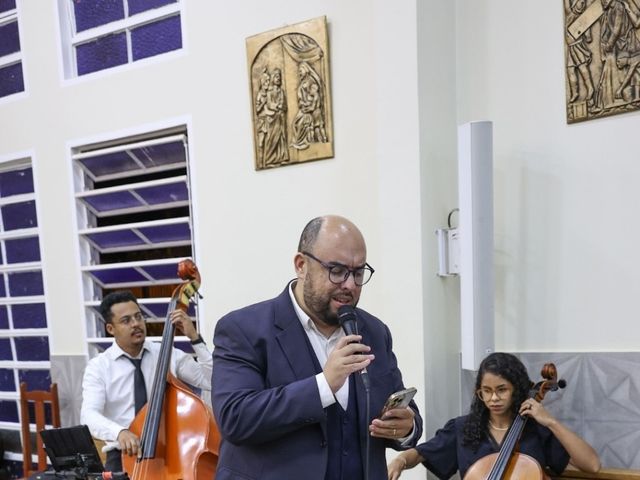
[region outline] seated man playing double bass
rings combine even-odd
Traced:
[[[481,464],[483,457],[499,452],[505,441],[508,431],[518,415],[530,419],[525,425],[519,440],[519,452],[533,458],[542,467],[559,474],[566,469],[569,463],[579,470],[596,473],[600,468],[600,462],[597,454],[591,446],[555,418],[535,398],[529,398],[531,382],[524,366],[517,357],[506,353],[493,353],[482,361],[476,379],[476,392],[468,415],[452,419],[430,440],[402,453],[388,465],[388,480],[397,480],[403,470],[412,468],[421,463],[440,479],[448,479],[459,471],[460,477],[470,480],[487,477],[475,474],[486,467]]]
[[[133,294],[127,291],[112,292],[103,298],[99,310],[106,324],[106,331],[114,337],[114,344],[89,362],[84,373],[83,386],[83,399],[81,411],[81,423],[86,424],[94,437],[112,444],[112,449],[107,451],[106,471],[122,472],[121,453],[137,455],[140,439],[128,429],[135,416],[151,393],[161,345],[147,340],[145,319]],[[170,366],[171,373],[186,383],[203,390],[211,390],[212,357],[202,338],[197,332],[189,316],[178,308],[170,314],[170,320],[191,342],[197,359],[173,347]],[[141,384],[136,394],[136,361],[139,361],[146,389],[140,392]]]

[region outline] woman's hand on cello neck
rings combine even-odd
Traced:
[[[541,403],[532,398],[523,401],[519,410],[520,415],[532,418],[539,424],[548,428],[550,428],[553,423],[557,421],[544,407]]]

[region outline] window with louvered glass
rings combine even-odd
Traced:
[[[129,290],[133,292],[147,318],[148,335],[161,337],[172,291],[181,281],[177,275],[177,264],[184,259],[193,257],[193,246],[189,189],[187,136],[183,127],[95,145],[85,145],[75,148],[72,155],[77,182],[75,195],[77,206],[79,226],[78,231],[81,255],[81,271],[85,293],[89,340],[94,353],[110,345],[107,332],[98,312],[99,301],[107,294],[116,290]],[[191,352],[189,341],[178,339],[177,346]],[[193,305],[188,313],[195,319],[196,313]]]

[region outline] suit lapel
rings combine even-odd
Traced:
[[[275,336],[282,352],[294,374],[296,381],[315,376],[318,372],[316,368],[317,358],[314,363],[314,354],[309,345],[307,336],[293,307],[289,293],[289,285],[285,290],[276,300],[274,325],[282,331]],[[327,427],[326,420],[319,423],[324,440],[326,441],[327,437]]]
[[[295,376],[296,380],[300,380],[312,376],[316,376],[317,372],[312,356],[313,354],[308,347],[308,339],[298,317],[295,312],[289,296],[289,287],[287,287],[283,293],[277,298],[275,308],[275,317],[274,321],[275,325],[281,331],[275,336],[281,348],[282,352]]]

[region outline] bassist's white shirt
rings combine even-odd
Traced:
[[[83,399],[80,417],[81,424],[87,424],[93,437],[109,442],[116,441],[118,434],[129,427],[134,418],[134,365],[127,359],[128,355],[114,341],[113,345],[97,356],[89,361],[85,370],[83,381]],[[192,345],[198,362],[190,355],[173,347],[170,366],[170,372],[182,381],[205,391],[211,391],[212,356],[204,343]],[[141,365],[147,389],[147,397],[151,399],[151,392],[161,346],[160,344],[146,340],[143,347],[144,352]]]

